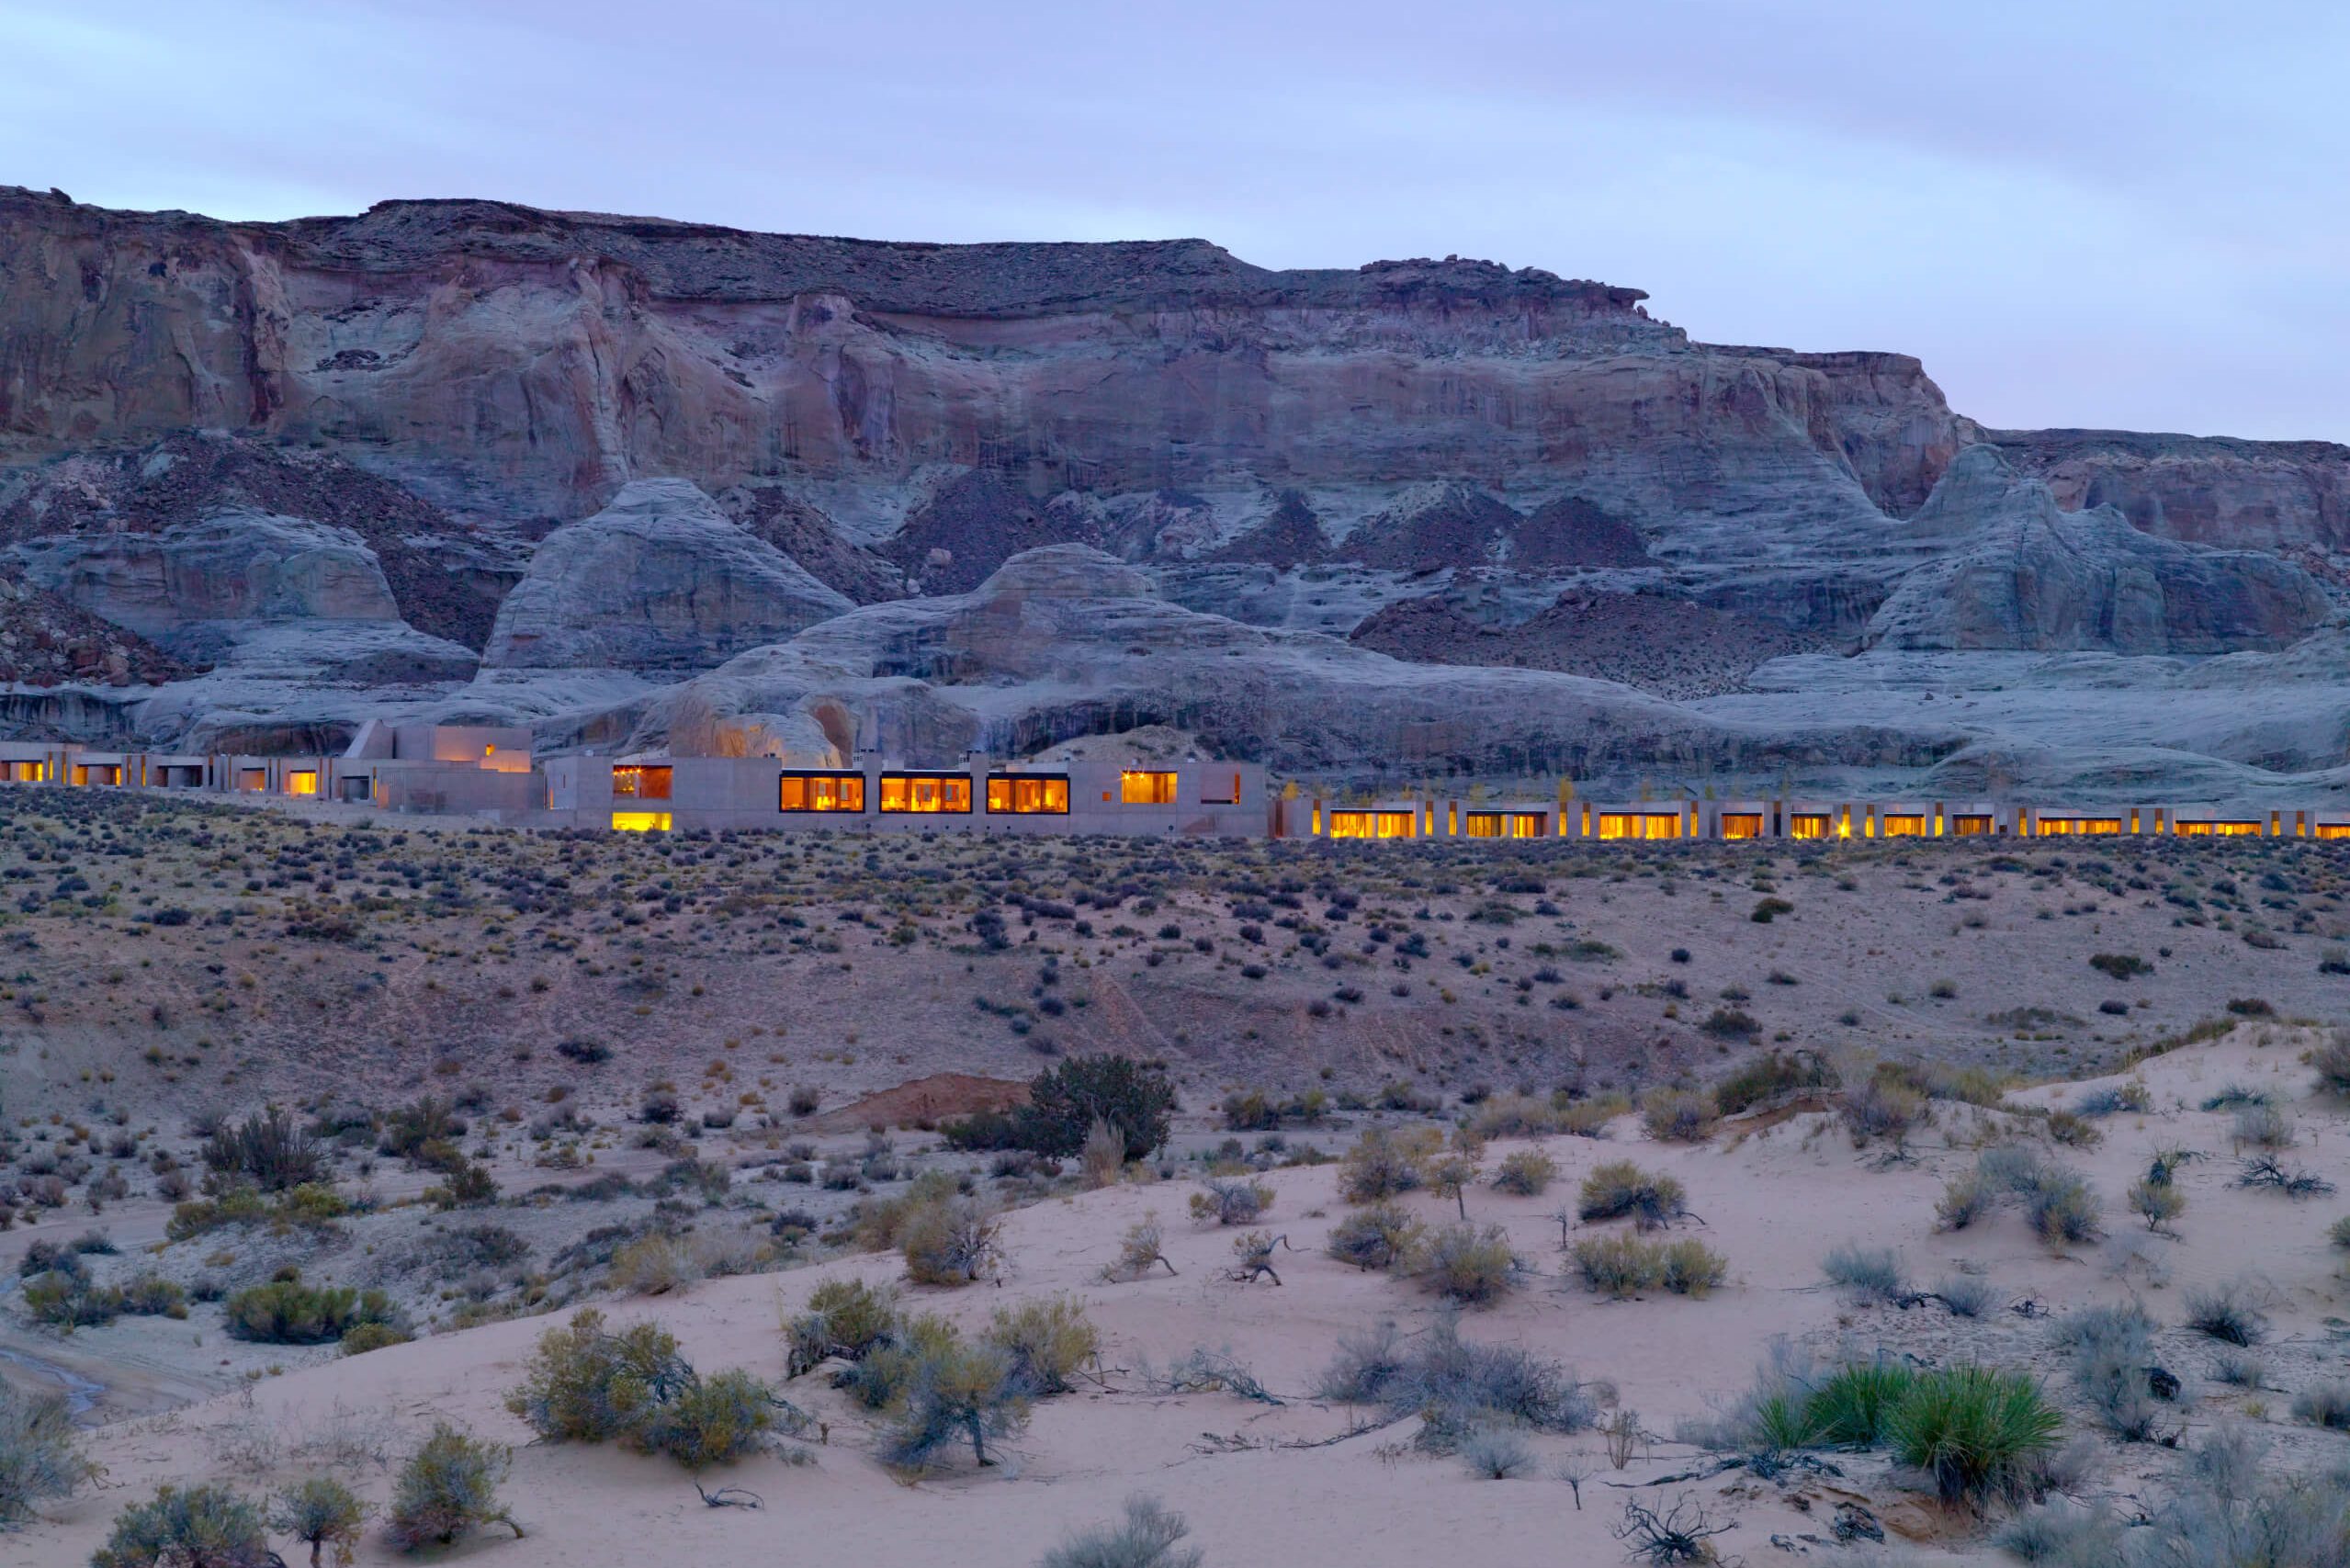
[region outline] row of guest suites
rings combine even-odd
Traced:
[[[1991,803],[1748,800],[1617,803],[1409,798],[1362,804],[1269,791],[1260,765],[1192,760],[1140,767],[1078,760],[1058,767],[994,765],[976,757],[961,769],[913,769],[866,757],[842,768],[795,769],[770,758],[533,758],[527,728],[396,725],[369,720],[341,756],[288,757],[107,751],[66,743],[0,742],[0,783],[228,793],[370,807],[401,814],[463,816],[520,827],[597,827],[637,831],[773,828],[880,829],[957,826],[1026,831],[1265,838],[1664,840],[1830,840],[1997,836],[2243,836],[2350,839],[2350,808],[2231,810],[2195,806],[2063,808]]]

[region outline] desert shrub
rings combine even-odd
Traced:
[[[1750,1061],[1716,1083],[1712,1089],[1717,1107],[1724,1115],[1734,1115],[1785,1098],[1833,1089],[1838,1081],[1835,1070],[1816,1053],[1806,1051],[1785,1053],[1775,1050]]]
[[[0,1378],[0,1530],[23,1523],[42,1500],[67,1497],[95,1474],[94,1467],[82,1455],[69,1404],[62,1395],[33,1392]]]
[[[1693,1238],[1684,1238],[1663,1246],[1662,1284],[1671,1293],[1704,1298],[1726,1280],[1728,1271],[1726,1260],[1718,1253]]]
[[[1570,1135],[1596,1139],[1605,1136],[1608,1124],[1630,1110],[1630,1102],[1620,1095],[1607,1095],[1587,1100],[1571,1100],[1557,1109],[1557,1132]]]
[[[2237,1351],[2223,1350],[2214,1355],[2210,1373],[2214,1381],[2226,1385],[2251,1390],[2265,1389],[2268,1385],[2268,1373],[2266,1362],[2256,1355]]]
[[[1509,1427],[1484,1427],[1474,1429],[1461,1440],[1455,1452],[1465,1469],[1473,1477],[1488,1480],[1511,1480],[1533,1472],[1534,1454],[1523,1436]]]
[[[225,1177],[241,1177],[263,1191],[277,1191],[322,1180],[326,1171],[326,1146],[299,1128],[288,1111],[272,1105],[239,1122],[218,1127],[203,1145],[202,1156],[209,1168]]]
[[[778,1405],[766,1383],[746,1371],[731,1368],[704,1377],[686,1368],[684,1383],[652,1406],[627,1438],[633,1448],[671,1458],[691,1472],[730,1462],[763,1447],[767,1433],[776,1425]]]
[[[272,1562],[262,1510],[229,1486],[210,1484],[184,1488],[165,1484],[146,1503],[130,1505],[118,1515],[107,1542],[90,1558],[92,1568],[266,1568]]]
[[[2241,1161],[2236,1185],[2241,1187],[2273,1189],[2294,1200],[2331,1193],[2336,1190],[2333,1182],[2301,1168],[2286,1166],[2272,1156],[2251,1156]]]
[[[2150,1179],[2142,1179],[2130,1189],[2128,1199],[2131,1209],[2144,1219],[2150,1231],[2161,1231],[2184,1212],[2186,1202],[2185,1196],[2175,1185],[2165,1182],[2158,1184]]]
[[[350,1568],[369,1507],[340,1481],[328,1476],[311,1476],[280,1493],[273,1499],[269,1517],[270,1527],[311,1547],[311,1568],[320,1568],[325,1553],[331,1548],[337,1568]]]
[[[413,1336],[398,1325],[389,1323],[362,1323],[346,1331],[338,1343],[338,1351],[345,1356],[354,1356],[412,1341]]]
[[[1126,1145],[1124,1135],[1107,1120],[1097,1118],[1090,1127],[1086,1139],[1079,1151],[1079,1164],[1087,1189],[1099,1189],[1114,1184],[1124,1171],[1126,1160]]]
[[[661,1295],[681,1290],[701,1279],[704,1272],[690,1243],[685,1237],[657,1231],[630,1239],[616,1248],[610,1258],[610,1280],[615,1289],[632,1294]]]
[[[2088,1568],[2128,1562],[2123,1524],[2107,1508],[2079,1505],[2066,1499],[2057,1498],[2018,1513],[1997,1532],[1996,1542],[2009,1556],[2038,1568]]]
[[[1795,908],[1791,901],[1777,897],[1767,897],[1757,901],[1750,914],[1750,919],[1755,923],[1770,923],[1779,915],[1791,913]]]
[[[835,1357],[853,1362],[861,1361],[891,1340],[898,1325],[898,1313],[895,1289],[848,1280],[831,1280],[819,1284],[811,1293],[806,1309],[786,1323],[787,1376],[797,1377]]]
[[[2185,1325],[2218,1341],[2241,1348],[2251,1348],[2267,1337],[2268,1319],[2257,1303],[2257,1291],[2246,1281],[2239,1280],[2208,1289],[2189,1289],[2184,1296]]]
[[[504,1404],[543,1440],[594,1443],[621,1438],[638,1429],[652,1407],[678,1393],[692,1372],[678,1353],[676,1339],[652,1323],[638,1324],[616,1334],[606,1330],[602,1312],[586,1307],[576,1314],[569,1325],[545,1330],[525,1367],[524,1382],[505,1397]]]
[[[2153,973],[2153,966],[2138,954],[2097,953],[2088,959],[2089,965],[2118,982]]]
[[[183,1241],[229,1225],[256,1224],[268,1217],[268,1206],[258,1191],[248,1186],[237,1186],[209,1199],[191,1200],[177,1203],[166,1225],[166,1239]]]
[[[1718,1039],[1732,1040],[1751,1040],[1760,1032],[1761,1025],[1753,1016],[1735,1007],[1718,1007],[1699,1025],[1700,1032]]]
[[[1106,1280],[1128,1282],[1141,1279],[1158,1267],[1165,1267],[1170,1276],[1177,1272],[1163,1250],[1163,1233],[1156,1215],[1153,1212],[1129,1225],[1122,1237],[1119,1257],[1102,1271]]]
[[[2029,1376],[1963,1364],[1922,1374],[1884,1420],[1887,1445],[1900,1461],[1928,1475],[1945,1501],[1980,1503],[1996,1495],[2015,1495],[2024,1489],[2032,1464],[2055,1446],[2063,1420]]]
[[[1896,1303],[1908,1294],[1908,1287],[1899,1252],[1888,1247],[1869,1247],[1855,1243],[1833,1248],[1822,1260],[1822,1272],[1830,1283],[1847,1291],[1859,1302]]]
[[[1096,1121],[1108,1122],[1124,1138],[1126,1161],[1147,1158],[1166,1143],[1176,1101],[1175,1089],[1163,1070],[1115,1054],[1069,1058],[1040,1072],[1030,1085],[1030,1103],[1016,1113],[1021,1145],[1056,1158],[1079,1155]]]
[[[1631,1216],[1643,1230],[1665,1227],[1689,1213],[1683,1184],[1670,1176],[1646,1172],[1629,1160],[1605,1162],[1594,1168],[1580,1186],[1576,1215],[1586,1223]]]
[[[1497,1224],[1481,1228],[1464,1223],[1442,1226],[1429,1235],[1411,1260],[1412,1269],[1425,1287],[1450,1301],[1474,1305],[1485,1305],[1501,1297],[1526,1270],[1526,1264],[1511,1250],[1506,1231]]]
[[[1664,1142],[1701,1142],[1710,1136],[1720,1114],[1711,1095],[1699,1091],[1659,1089],[1644,1097],[1641,1105],[1644,1127],[1650,1137]]]
[[[2133,1305],[2085,1308],[2059,1321],[2054,1336],[2057,1345],[2069,1353],[2074,1387],[2104,1428],[2128,1443],[2155,1439],[2162,1413],[2149,1369],[2153,1363],[2152,1338],[2154,1325],[2141,1309]]]
[[[1017,1430],[1027,1417],[1027,1398],[1014,1382],[1011,1358],[1000,1347],[965,1342],[953,1325],[934,1316],[922,1316],[907,1325],[899,1384],[891,1402],[897,1414],[879,1448],[884,1461],[898,1469],[917,1472],[934,1468],[953,1447],[967,1439],[979,1466],[991,1465],[985,1444]]]
[[[1426,1164],[1439,1150],[1441,1139],[1429,1128],[1408,1133],[1374,1127],[1363,1133],[1342,1158],[1339,1179],[1340,1195],[1350,1203],[1377,1202],[1422,1187],[1426,1181]]]
[[[431,1163],[421,1158],[431,1145],[450,1145],[469,1130],[464,1120],[457,1114],[454,1105],[427,1094],[411,1105],[395,1110],[386,1117],[378,1146],[380,1154]]]
[[[1624,1232],[1579,1239],[1571,1249],[1570,1258],[1587,1289],[1622,1299],[1659,1286],[1663,1280],[1663,1247]]]
[[[1395,1204],[1381,1201],[1347,1215],[1332,1226],[1325,1248],[1331,1257],[1365,1269],[1389,1269],[1407,1260],[1418,1247],[1425,1228]]]
[[[2233,1141],[2239,1145],[2275,1151],[2289,1147],[2296,1140],[2296,1132],[2291,1117],[2274,1105],[2249,1105],[2237,1110],[2231,1131]]]
[[[410,1553],[432,1545],[445,1545],[475,1529],[500,1522],[520,1538],[525,1534],[497,1494],[510,1468],[511,1453],[505,1447],[479,1440],[441,1420],[403,1465],[396,1480],[385,1533],[396,1550]]]
[[[1180,1545],[1190,1533],[1183,1517],[1151,1498],[1138,1495],[1127,1499],[1120,1521],[1075,1533],[1039,1560],[1038,1568],[1201,1568],[1203,1554],[1197,1550]]]
[[[2085,1180],[2073,1173],[2053,1171],[2024,1194],[2027,1218],[2035,1233],[2045,1242],[2080,1245],[2098,1238],[2104,1232],[2096,1200]]]
[[[1997,1293],[1986,1280],[1964,1275],[1945,1277],[1936,1286],[1933,1292],[1954,1316],[1968,1319],[1980,1318],[1992,1310],[1997,1302]]]
[[[369,1323],[398,1324],[398,1315],[390,1299],[381,1290],[309,1286],[298,1278],[277,1280],[244,1289],[229,1297],[224,1304],[225,1324],[232,1337],[262,1343],[316,1344],[337,1340],[355,1327]]]
[[[1479,1137],[1488,1140],[1509,1137],[1529,1138],[1548,1135],[1559,1131],[1559,1111],[1547,1100],[1522,1094],[1497,1094],[1476,1106],[1467,1124]]]
[[[2350,1029],[2337,1027],[2329,1031],[2323,1042],[2311,1052],[2310,1064],[2318,1075],[2318,1089],[2322,1092],[2342,1097],[2350,1097]]]
[[[1899,1146],[1926,1112],[1926,1100],[1921,1093],[1892,1078],[1876,1075],[1846,1094],[1838,1107],[1838,1114],[1855,1147],[1864,1147],[1873,1139],[1883,1138]]]
[[[2350,1432],[2350,1382],[2336,1379],[2312,1385],[2295,1397],[2291,1408],[2297,1419],[2331,1430]]]
[[[997,1308],[983,1341],[1009,1358],[1011,1385],[1029,1398],[1046,1397],[1068,1392],[1076,1371],[1097,1357],[1101,1339],[1079,1303],[1072,1299],[1026,1302],[1013,1308]]]
[[[1557,1163],[1542,1150],[1515,1150],[1502,1159],[1491,1184],[1497,1190],[1519,1196],[1536,1196],[1545,1191],[1557,1174]]]
[[[2104,1134],[2094,1121],[2070,1111],[2060,1110],[2050,1112],[2044,1122],[2046,1132],[2052,1141],[2072,1147],[2092,1150],[2102,1143]]]
[[[1192,1195],[1188,1203],[1193,1221],[1225,1226],[1253,1224],[1272,1204],[1275,1195],[1271,1187],[1250,1179],[1209,1177],[1205,1181],[1203,1190]]]
[[[2073,1105],[2073,1113],[2076,1116],[2094,1119],[2112,1116],[2127,1111],[2142,1112],[2151,1109],[2151,1093],[2142,1079],[2133,1078],[2117,1086],[2086,1090]]]
[[[2327,1230],[2329,1244],[2336,1249],[2350,1250],[2350,1214],[2336,1220]]]
[[[1394,1416],[1419,1415],[1423,1419],[1421,1443],[1438,1449],[1452,1447],[1473,1431],[1496,1425],[1516,1425],[1564,1434],[1589,1429],[1598,1418],[1599,1402],[1591,1389],[1560,1367],[1514,1345],[1481,1344],[1461,1338],[1457,1316],[1447,1312],[1421,1334],[1407,1339],[1391,1322],[1339,1339],[1337,1355],[1316,1382],[1316,1396],[1338,1402],[1380,1405]]]
[[[1949,1181],[1936,1207],[1937,1227],[1950,1230],[1965,1229],[1985,1213],[1997,1196],[1976,1172],[1967,1172]]]
[[[1000,1221],[989,1206],[974,1198],[959,1197],[921,1208],[907,1224],[899,1247],[910,1279],[919,1284],[960,1285],[976,1281],[992,1272],[1000,1259]]]

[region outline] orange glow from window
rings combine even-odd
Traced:
[[[1069,808],[1069,782],[1066,777],[1003,775],[988,780],[987,808],[990,814],[1033,815],[1037,814],[1066,814]]]
[[[939,814],[943,813],[968,813],[971,808],[971,786],[968,775],[893,773],[881,777],[879,810],[885,813]]]
[[[1416,836],[1418,813],[1415,810],[1332,810],[1329,818],[1329,837],[1347,839],[1374,839],[1412,838]]]
[[[779,781],[779,810],[785,813],[816,812],[862,813],[864,808],[864,779],[859,774],[784,774]]]
[[[2261,836],[2263,827],[2258,821],[2203,819],[2199,820],[2180,820],[2175,825],[2177,836],[2199,837],[2206,836]]]
[[[1883,837],[1927,836],[1926,818],[1921,814],[1887,814],[1880,818],[1880,829]]]
[[[1724,840],[1739,840],[1759,838],[1763,833],[1763,818],[1760,813],[1724,813],[1721,818],[1721,834]]]
[[[613,768],[613,795],[616,798],[652,799],[666,800],[672,797],[672,770],[670,766],[626,765]]]
[[[1831,819],[1827,814],[1791,814],[1789,818],[1789,837],[1799,840],[1824,839],[1830,835]]]
[[[666,831],[671,829],[672,818],[669,812],[639,811],[614,811],[610,824],[615,830],[634,832]]]
[[[289,772],[286,776],[285,793],[290,796],[315,797],[319,792],[319,775],[315,770],[299,770]]]
[[[1130,771],[1122,772],[1120,785],[1121,803],[1131,805],[1174,805],[1177,801],[1177,773],[1170,772]]]
[[[2123,821],[2118,818],[2052,818],[2043,817],[2038,819],[2036,833],[2041,836],[2081,836],[2118,834],[2123,832]]]

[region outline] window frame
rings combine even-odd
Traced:
[[[777,808],[779,815],[864,815],[866,811],[866,780],[863,773],[827,770],[786,770],[777,775]],[[817,781],[829,781],[837,786],[853,786],[854,804],[831,806],[811,804],[785,805],[783,792],[785,784],[795,782],[807,785]],[[808,798],[804,789],[803,799]]]

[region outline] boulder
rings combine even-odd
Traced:
[[[708,496],[684,479],[639,479],[625,486],[608,507],[587,519],[557,530],[541,542],[525,573],[500,607],[483,662],[492,668],[607,668],[638,671],[687,671],[708,668],[746,649],[765,644],[853,608],[852,601],[727,517]]]

